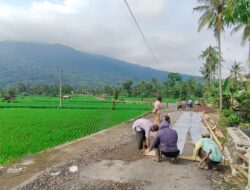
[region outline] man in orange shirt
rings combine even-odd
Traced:
[[[162,98],[160,97],[158,97],[156,102],[154,103],[154,107],[152,112],[155,114],[155,124],[159,125],[160,123],[160,119],[162,104]]]

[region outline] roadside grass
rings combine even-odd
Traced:
[[[143,98],[143,101],[141,101],[141,98],[139,97],[131,97],[125,96],[121,96],[120,95],[119,100],[126,100],[133,101],[146,102],[154,102],[158,99],[155,97],[153,97]],[[168,98],[162,98],[162,101],[165,102],[172,103],[176,103],[177,101],[177,99],[170,98],[166,99]]]

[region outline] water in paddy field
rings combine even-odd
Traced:
[[[191,135],[191,136],[193,144],[194,144],[203,137],[201,135],[207,131],[206,127],[204,126],[202,122],[201,113],[193,112],[183,112],[181,115],[172,127],[172,128],[176,130],[178,134],[178,147],[180,151],[180,153],[182,153],[187,137],[188,131]]]

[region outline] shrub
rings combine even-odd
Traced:
[[[238,115],[234,114],[233,114],[228,117],[229,125],[229,126],[233,127],[231,126],[235,126],[239,125],[240,121],[240,117]]]
[[[229,116],[235,114],[235,111],[234,111],[230,109],[223,109],[222,112],[224,115],[228,117]]]

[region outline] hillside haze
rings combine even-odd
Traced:
[[[111,85],[120,84],[126,80],[132,80],[136,82],[143,80],[149,80],[155,76],[160,81],[166,80],[168,72],[156,70],[151,68],[145,67],[119,60],[107,57],[78,51],[72,48],[58,44],[50,44],[4,41],[6,42],[0,42],[0,87],[14,85],[18,83],[58,83],[60,70],[63,70],[63,82],[69,84],[76,86],[98,87],[106,84]],[[188,75],[182,75],[183,79],[187,79]]]

